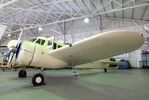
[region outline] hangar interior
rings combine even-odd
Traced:
[[[48,1],[44,0],[40,1],[38,0],[29,0],[23,1],[25,0],[2,0],[1,3],[0,23],[3,25],[7,26],[7,27],[3,35],[1,35],[1,45],[7,45],[8,41],[13,39],[17,39],[21,30],[23,29],[23,34],[21,38],[22,40],[26,39],[30,39],[34,37],[41,36],[46,36],[50,37],[54,36],[56,40],[61,41],[67,43],[73,43],[84,38],[107,31],[119,29],[125,29],[139,32],[143,34],[146,40],[143,47],[142,46],[143,50],[148,50],[148,30],[149,32],[148,25],[149,15],[148,0],[73,0],[59,0],[53,1],[48,0]],[[141,57],[137,56],[138,59],[132,59],[136,54],[140,54],[140,52],[136,50],[135,55],[134,52],[126,56],[125,59],[129,59],[133,66],[134,67],[141,67],[140,63],[135,63],[141,61]],[[87,20],[87,22],[83,21]]]
[[[99,75],[87,76],[80,76],[78,80],[71,76],[70,72],[67,70],[50,71],[45,73],[48,74],[47,80],[49,80],[47,84],[49,86],[44,86],[36,88],[29,87],[29,79],[21,79],[17,80],[15,73],[10,70],[6,73],[0,72],[0,83],[1,81],[0,90],[0,98],[5,99],[11,99],[9,98],[18,99],[23,98],[31,100],[37,99],[41,99],[40,95],[43,95],[43,98],[50,98],[50,97],[54,100],[76,100],[76,98],[79,100],[91,100],[89,99],[97,100],[100,98],[104,100],[111,99],[126,99],[127,95],[129,99],[134,100],[141,100],[139,99],[147,100],[149,92],[147,86],[148,88],[149,81],[147,81],[148,75],[148,69],[143,70],[140,68],[149,68],[149,6],[149,0],[0,0],[0,45],[5,46],[10,40],[14,40],[19,38],[21,30],[23,32],[20,40],[28,40],[38,36],[47,37],[54,37],[56,41],[59,41],[65,43],[70,43],[72,44],[78,41],[92,36],[104,32],[115,30],[129,30],[137,32],[142,33],[145,39],[144,44],[139,49],[129,53],[113,57],[118,60],[123,59],[128,60],[133,68],[137,68],[132,71],[128,70],[113,71],[106,74],[101,72]],[[1,64],[3,61],[2,57],[7,48],[0,48]],[[31,76],[35,71],[28,70]],[[68,91],[64,91],[69,87]],[[10,93],[14,91],[16,93]],[[24,95],[29,95],[28,97]]]

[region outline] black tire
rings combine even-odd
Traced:
[[[19,79],[20,78],[23,78],[27,76],[27,72],[24,70],[20,70],[18,74]]]
[[[42,74],[39,73],[35,74],[32,78],[32,82],[33,86],[37,86],[44,85],[44,76]]]
[[[107,68],[104,68],[104,72],[107,73]]]

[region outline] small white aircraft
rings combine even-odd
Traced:
[[[12,40],[8,43],[8,47],[10,51],[10,54],[8,58],[8,61],[9,65],[12,61],[12,58],[16,57],[15,58],[17,63],[24,66],[18,73],[18,77],[26,77],[27,72],[25,70],[26,66],[32,66],[36,67],[41,68],[41,72],[40,72],[36,74],[32,77],[32,83],[34,86],[38,86],[44,84],[44,77],[41,73],[45,68],[58,69],[64,68],[69,66],[71,67],[96,61],[114,56],[132,51],[139,48],[144,42],[144,40],[143,36],[136,32],[129,31],[123,30],[116,30],[118,31],[113,31],[101,33],[97,35],[87,38],[72,44],[66,45],[62,43],[57,42],[52,38],[39,37],[28,40],[20,41],[22,40]]]

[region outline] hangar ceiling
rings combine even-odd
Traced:
[[[59,28],[62,29],[57,32],[57,29],[50,29],[50,31],[55,31],[55,33],[60,33],[64,34],[65,33],[60,25],[68,22],[71,23],[71,22],[86,18],[86,17],[93,18],[99,17],[100,18],[119,18],[136,20],[143,21],[148,21],[149,19],[149,0],[0,0],[0,24],[8,26],[4,37],[8,38],[7,34],[12,34],[19,33],[22,29],[26,31],[31,31],[36,29],[39,27],[47,27],[51,25],[54,25]]]

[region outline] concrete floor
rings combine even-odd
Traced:
[[[17,77],[17,73],[13,71],[8,71],[4,72],[0,71],[0,100],[48,100],[46,99],[53,100],[149,100],[149,70],[140,70],[136,69],[130,70],[118,70],[112,71],[112,70],[107,73],[105,73],[101,70],[97,70],[99,74],[88,75],[84,76],[79,76],[78,78],[72,77],[72,75],[71,70],[54,70],[56,71],[50,70],[45,72],[46,80],[46,86],[34,87],[31,84],[31,78],[33,74],[37,72],[37,71],[28,69],[28,77],[23,79],[18,79]],[[86,71],[79,71],[80,73],[84,73]]]

